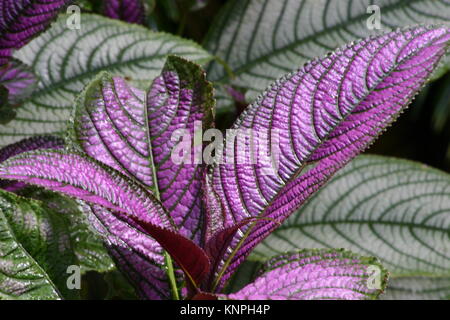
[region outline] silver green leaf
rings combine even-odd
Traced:
[[[74,298],[78,297],[78,290],[68,289],[67,280],[70,275],[67,271],[69,266],[77,264],[77,259],[73,252],[72,244],[67,232],[67,221],[63,216],[50,211],[44,210],[39,202],[19,197],[13,194],[0,190],[0,299],[49,299]]]
[[[0,127],[0,146],[15,142],[23,138],[38,134],[42,134],[64,132],[75,98],[84,87],[99,71],[106,70],[112,74],[121,76],[141,86],[148,87],[153,79],[159,74],[168,54],[173,54],[185,57],[202,65],[210,60],[210,55],[194,42],[164,33],[155,33],[141,26],[129,24],[95,15],[81,14],[80,30],[72,30],[67,26],[68,16],[62,15],[49,30],[34,40],[16,53],[15,57],[32,67],[33,72],[39,76],[40,80],[36,89],[17,111],[17,117],[6,125]]]
[[[380,297],[383,300],[446,300],[450,299],[450,277],[443,278],[439,277],[407,277],[403,278],[396,278],[390,279],[388,287],[385,294]]]
[[[334,247],[342,247],[364,255],[373,255],[378,257],[394,278],[415,276],[450,277],[450,175],[414,162],[378,156],[361,156],[353,161],[341,171],[305,205],[292,216],[257,248],[254,257],[269,257],[299,248]]]
[[[280,76],[302,65],[307,61],[354,40],[400,27],[417,24],[449,23],[450,13],[450,2],[446,0],[361,0],[357,1],[345,0],[290,0],[233,0],[227,4],[215,22],[205,41],[205,48],[226,62],[236,76],[232,78],[220,63],[214,62],[207,71],[212,81],[228,82],[241,89],[248,90],[247,95],[248,102]],[[380,21],[380,30],[376,22]]]

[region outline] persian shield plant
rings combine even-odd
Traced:
[[[145,6],[139,1],[129,1],[128,12],[119,11],[115,0],[100,8],[105,15],[133,23],[132,25],[85,13],[84,28],[67,33],[62,15],[49,30],[13,55],[6,48],[0,81],[4,90],[1,107],[9,112],[0,134],[6,145],[0,152],[0,272],[0,297],[50,299],[77,298],[62,276],[68,266],[79,265],[86,270],[112,271],[116,266],[142,299],[375,299],[388,290],[388,278],[430,276],[448,279],[448,226],[450,177],[442,173],[397,160],[365,156],[356,158],[399,116],[443,63],[450,44],[450,28],[445,25],[416,25],[336,44],[326,53],[320,51],[300,68],[275,80],[242,112],[224,137],[215,131],[216,85],[219,97],[225,88],[240,91],[242,83],[257,90],[265,81],[257,71],[260,63],[271,65],[270,70],[284,67],[278,63],[282,49],[266,53],[267,60],[253,56],[251,45],[245,59],[254,61],[244,67],[236,66],[229,50],[225,58],[233,70],[232,81],[210,82],[220,74],[218,63],[210,63],[211,78],[201,66],[214,58],[199,46],[178,37],[145,30]],[[397,248],[396,234],[405,232],[407,228],[418,242],[428,249],[435,244],[426,258],[412,247]],[[37,17],[50,21],[67,2],[54,1],[55,10],[37,9]],[[261,155],[262,149],[275,164],[270,172],[259,162],[244,161]],[[267,133],[256,145],[247,132]],[[322,229],[322,234],[313,228],[318,225],[329,226],[336,235]],[[440,200],[426,212],[427,197]],[[363,246],[375,238],[385,246]],[[213,138],[199,137],[199,132],[216,132]],[[389,212],[403,209],[404,213],[400,219]],[[411,207],[407,189],[417,197]],[[406,259],[419,262],[409,271]],[[49,50],[57,50],[50,67]],[[364,233],[351,230],[352,226],[367,228]],[[38,119],[24,130],[35,112]],[[18,49],[25,43],[23,39],[10,48]],[[43,76],[34,74],[41,68],[48,68]],[[336,226],[340,223],[350,227],[344,232]],[[250,275],[241,274],[252,263]],[[278,155],[269,154],[275,143]],[[386,191],[384,201],[375,197]],[[181,151],[181,162],[173,159]],[[238,41],[243,30],[236,29]],[[244,99],[251,99],[252,88]],[[406,192],[397,195],[396,187]],[[231,140],[228,132],[236,133]]]

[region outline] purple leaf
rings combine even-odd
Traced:
[[[9,159],[0,165],[0,178],[17,180],[43,187],[47,189],[65,194],[92,204],[97,204],[109,209],[132,215],[143,221],[164,227],[170,228],[170,222],[164,210],[145,189],[133,183],[124,176],[113,170],[97,163],[82,155],[66,153],[62,151],[34,151],[25,153]]]
[[[376,258],[362,257],[341,249],[322,250],[306,249],[297,253],[284,255],[273,259],[265,265],[263,273],[253,282],[236,293],[225,296],[229,299],[248,300],[321,300],[326,299],[355,300],[375,299],[386,289],[388,273],[380,264]]]
[[[79,101],[76,112],[74,126],[74,138],[88,155],[105,164],[118,170],[151,189],[164,205],[182,234],[199,243],[201,234],[200,229],[204,218],[201,213],[201,194],[202,166],[197,164],[174,164],[171,160],[171,151],[176,143],[170,140],[175,129],[185,129],[189,134],[193,135],[195,121],[199,121],[206,128],[212,124],[212,108],[214,103],[211,86],[206,80],[200,67],[181,58],[169,57],[161,75],[154,80],[147,97],[147,109],[144,104],[144,93],[127,85],[122,78],[112,78],[106,73],[100,74],[87,88]]]
[[[144,23],[145,9],[142,0],[104,0],[103,3],[103,9],[104,15],[111,18],[125,21],[131,23],[142,24]]]
[[[147,102],[151,143],[158,184],[158,189],[161,201],[170,213],[172,218],[182,234],[193,239],[199,244],[204,217],[202,214],[201,201],[203,170],[203,165],[194,163],[195,151],[202,151],[202,145],[192,147],[189,156],[191,161],[188,163],[174,164],[171,158],[171,154],[177,142],[170,139],[176,130],[185,130],[194,140],[194,129],[205,130],[212,126],[214,102],[212,85],[206,81],[204,72],[198,65],[178,57],[170,56],[167,61],[161,76],[155,79],[148,94]],[[200,124],[198,128],[194,127],[196,122]]]
[[[151,149],[148,140],[148,129],[144,104],[145,92],[130,87],[122,78],[112,78],[108,73],[102,73],[91,82],[82,94],[76,107],[74,126],[75,139],[80,145],[84,152],[99,161],[133,178],[149,188],[155,187],[153,178]]]
[[[50,136],[38,136],[26,139],[25,139],[0,149],[0,163],[1,163],[13,156],[29,151],[41,149],[58,149],[63,148],[64,144],[63,140],[59,138]],[[25,187],[27,185],[25,183],[21,182],[4,180],[0,180],[0,188],[4,189],[8,191],[13,192],[17,191]]]
[[[314,60],[295,72],[284,77],[268,88],[266,92],[243,113],[232,128],[279,131],[279,156],[278,167],[273,174],[263,174],[263,168],[259,165],[229,163],[217,165],[212,172],[212,183],[216,196],[207,196],[213,208],[223,208],[224,212],[215,213],[225,218],[224,226],[229,226],[250,217],[269,217],[274,221],[260,220],[252,224],[236,237],[217,274],[215,289],[219,290],[252,249],[303,203],[340,168],[369,145],[404,109],[423,86],[447,49],[450,38],[449,29],[442,27],[413,27],[370,38],[343,47],[323,58]],[[272,140],[267,139],[265,144],[270,151]],[[236,149],[237,143],[233,142],[232,146]],[[238,152],[235,158],[241,156]]]
[[[10,59],[9,61],[0,67],[0,84],[4,86],[8,91],[9,94],[8,99],[8,103],[13,105],[18,103],[22,100],[28,97],[33,91],[36,86],[37,82],[37,78],[36,77],[29,67],[24,64],[18,60],[14,59]]]
[[[194,286],[198,286],[210,269],[208,258],[201,248],[191,241],[179,234],[172,231],[173,227],[166,212],[157,200],[145,189],[117,171],[81,155],[59,151],[32,151],[9,159],[0,165],[0,178],[7,179],[13,179],[36,185],[77,198],[95,206],[99,206],[108,209],[110,213],[119,219],[130,218],[131,227],[138,226],[143,233],[152,237],[169,253],[182,269]],[[134,238],[135,234],[134,229],[122,225],[122,230],[118,230],[121,226],[113,224],[117,221],[113,219],[107,226],[108,231],[119,235],[122,242],[132,241],[128,244],[151,259],[154,253],[152,251],[148,252],[140,246],[140,242],[147,243],[140,237]],[[97,211],[98,215],[104,214],[104,211]],[[106,217],[97,216],[101,221]]]
[[[19,49],[31,40],[35,36],[46,28],[57,15],[63,7],[73,1],[67,0],[3,0],[0,4],[0,65],[6,63],[11,55],[14,49]]]

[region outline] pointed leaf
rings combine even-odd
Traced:
[[[205,63],[210,59],[210,55],[196,44],[187,40],[163,33],[154,33],[143,27],[129,24],[95,15],[81,14],[82,28],[78,30],[72,30],[67,27],[68,16],[63,15],[52,26],[49,30],[34,40],[15,54],[17,58],[33,68],[33,72],[39,76],[41,80],[38,87],[17,111],[17,118],[5,126],[0,126],[0,146],[15,142],[23,138],[38,134],[46,134],[64,131],[72,109],[73,102],[81,90],[102,70],[107,70],[114,75],[119,75],[131,80],[147,88],[152,79],[158,75],[168,54],[177,54],[186,57],[199,63]]]
[[[40,186],[50,190],[59,192],[75,198],[113,210],[129,214],[157,225],[170,228],[170,223],[163,209],[148,192],[117,172],[101,165],[82,155],[67,153],[63,151],[48,151],[28,152],[9,159],[0,165],[0,178],[7,179],[13,179]]]
[[[389,269],[393,277],[418,276],[450,276],[450,175],[417,163],[378,156],[360,156],[354,160],[334,177],[324,188],[319,191],[299,210],[259,246],[254,250],[254,257],[265,259],[279,253],[302,247],[344,247],[363,255],[377,255],[384,266]]]
[[[103,1],[103,12],[105,16],[115,19],[123,20],[123,21],[132,23],[143,24],[144,20],[144,15],[145,9],[142,0],[110,0],[108,1]]]
[[[68,234],[69,222],[64,216],[41,206],[39,202],[22,198],[10,193],[0,190],[0,297],[4,299],[47,299],[76,298],[78,294],[77,290],[70,290],[67,286],[67,268],[78,263]]]
[[[447,49],[450,33],[446,27],[413,27],[370,38],[343,47],[323,58],[312,61],[296,72],[288,75],[275,83],[254,103],[248,107],[234,125],[233,129],[267,130],[271,133],[278,132],[279,155],[275,174],[266,174],[265,168],[258,164],[241,164],[235,159],[243,156],[238,149],[233,162],[214,167],[212,183],[227,217],[227,226],[245,218],[259,216],[271,218],[276,221],[259,221],[248,227],[227,257],[218,275],[222,284],[255,246],[303,203],[339,169],[371,143],[397,116],[423,86]],[[263,142],[267,150],[274,150],[271,138]],[[258,155],[255,145],[246,146],[253,155]],[[234,149],[239,148],[239,138],[230,142]]]
[[[232,70],[235,77],[234,80],[219,63],[214,62],[208,72],[210,80],[228,82],[247,91],[247,100],[250,102],[273,81],[309,60],[352,41],[398,28],[418,24],[449,23],[450,3],[446,0],[417,0],[413,1],[393,0],[361,1],[342,0],[294,1],[283,0],[275,1],[234,0],[228,2],[211,29],[205,42],[205,48],[225,61]],[[380,15],[380,30],[375,24],[378,8]],[[450,67],[450,56],[446,65]]]
[[[262,274],[253,282],[234,294],[227,295],[228,299],[251,300],[263,300],[267,299],[280,300],[325,300],[334,299],[355,300],[376,299],[386,288],[388,274],[386,270],[381,266],[376,258],[362,257],[345,250],[332,249],[330,250],[303,250],[296,253],[283,255],[272,259],[264,266]],[[372,272],[370,268],[377,269],[378,284],[371,283]]]
[[[60,10],[70,3],[70,0],[49,0],[45,1],[31,0],[2,0],[0,4],[0,65],[6,62],[14,49],[18,49],[28,43],[31,39],[44,30],[56,17]]]

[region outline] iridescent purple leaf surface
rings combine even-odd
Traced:
[[[224,297],[230,299],[249,300],[330,300],[328,299],[353,300],[376,299],[386,288],[388,275],[386,270],[382,267],[376,258],[362,257],[345,250],[338,249],[322,250],[306,249],[296,253],[283,255],[272,259],[264,266],[262,274],[253,282],[237,292]]]
[[[29,151],[41,149],[59,149],[63,148],[64,144],[63,140],[57,137],[49,136],[36,136],[36,137],[25,139],[19,142],[10,145],[0,149],[0,163],[1,163],[13,156]],[[26,186],[25,183],[16,181],[0,180],[0,188],[4,189],[11,192],[14,192],[19,190]]]
[[[121,20],[132,23],[142,24],[144,21],[144,17],[145,9],[142,0],[107,0],[103,2],[103,12],[105,16],[115,19]]]
[[[201,229],[203,225],[203,221],[201,197],[203,173],[203,165],[195,163],[196,153],[202,155],[202,142],[193,141],[191,152],[186,155],[190,160],[176,165],[172,160],[171,156],[177,143],[172,138],[176,130],[182,130],[189,135],[191,141],[195,139],[198,132],[203,132],[212,126],[213,118],[213,110],[215,102],[213,96],[213,87],[205,78],[204,72],[198,65],[178,57],[172,56],[168,59],[160,77],[155,79],[149,91],[147,99],[147,108],[149,131],[154,162],[158,184],[158,190],[161,201],[170,213],[172,218],[182,234],[193,239],[197,244],[201,242]]]
[[[11,55],[14,49],[19,49],[31,40],[36,35],[44,30],[56,17],[60,10],[71,2],[71,0],[2,0],[0,4],[0,65],[6,63]]]
[[[306,200],[339,169],[371,143],[399,114],[410,102],[428,79],[447,49],[450,38],[450,31],[444,27],[411,27],[349,44],[322,58],[313,60],[297,71],[282,78],[267,89],[240,117],[232,129],[279,130],[279,158],[277,170],[272,174],[263,174],[263,168],[257,165],[238,164],[236,159],[242,155],[235,153],[233,162],[217,165],[212,171],[211,184],[217,196],[206,195],[214,208],[223,208],[224,212],[215,212],[226,218],[223,225],[228,226],[250,217],[268,217],[274,221],[261,220],[247,227],[235,240],[229,253],[223,259],[215,286],[218,291],[252,249]],[[268,151],[272,147],[268,138],[266,144]]]
[[[106,208],[135,216],[139,219],[163,227],[170,228],[170,223],[164,210],[145,189],[133,183],[124,176],[113,170],[103,166],[84,156],[57,150],[45,150],[28,152],[9,159],[0,165],[0,178],[18,180],[31,184],[41,186],[50,190],[60,192],[69,196],[94,204],[100,205]]]
[[[209,261],[203,250],[188,239],[173,231],[174,228],[165,210],[157,200],[145,189],[117,171],[83,155],[58,151],[45,150],[28,152],[9,159],[0,165],[0,178],[17,180],[36,185],[82,200],[92,205],[109,209],[109,213],[120,219],[129,218],[133,226],[139,226],[141,232],[154,238],[172,257],[196,287],[203,279],[209,269]],[[134,241],[134,229],[125,227],[121,231],[121,240],[126,239]],[[142,254],[151,256],[153,252],[148,252],[138,245],[142,238],[138,238],[133,247],[140,250]]]
[[[201,193],[202,165],[189,163],[174,164],[171,159],[171,152],[177,142],[170,140],[175,130],[184,130],[193,137],[195,120],[200,123],[200,129],[209,127],[212,122],[212,110],[214,103],[212,96],[212,87],[205,79],[203,72],[199,66],[178,57],[169,57],[161,75],[154,80],[146,100],[143,92],[131,87],[121,78],[113,78],[105,73],[100,74],[87,88],[77,104],[74,125],[74,139],[87,154],[99,161],[122,172],[150,189],[162,202],[181,233],[199,243],[203,218],[201,214]],[[193,147],[189,156],[193,157],[195,149]],[[148,102],[146,107],[144,101]]]

